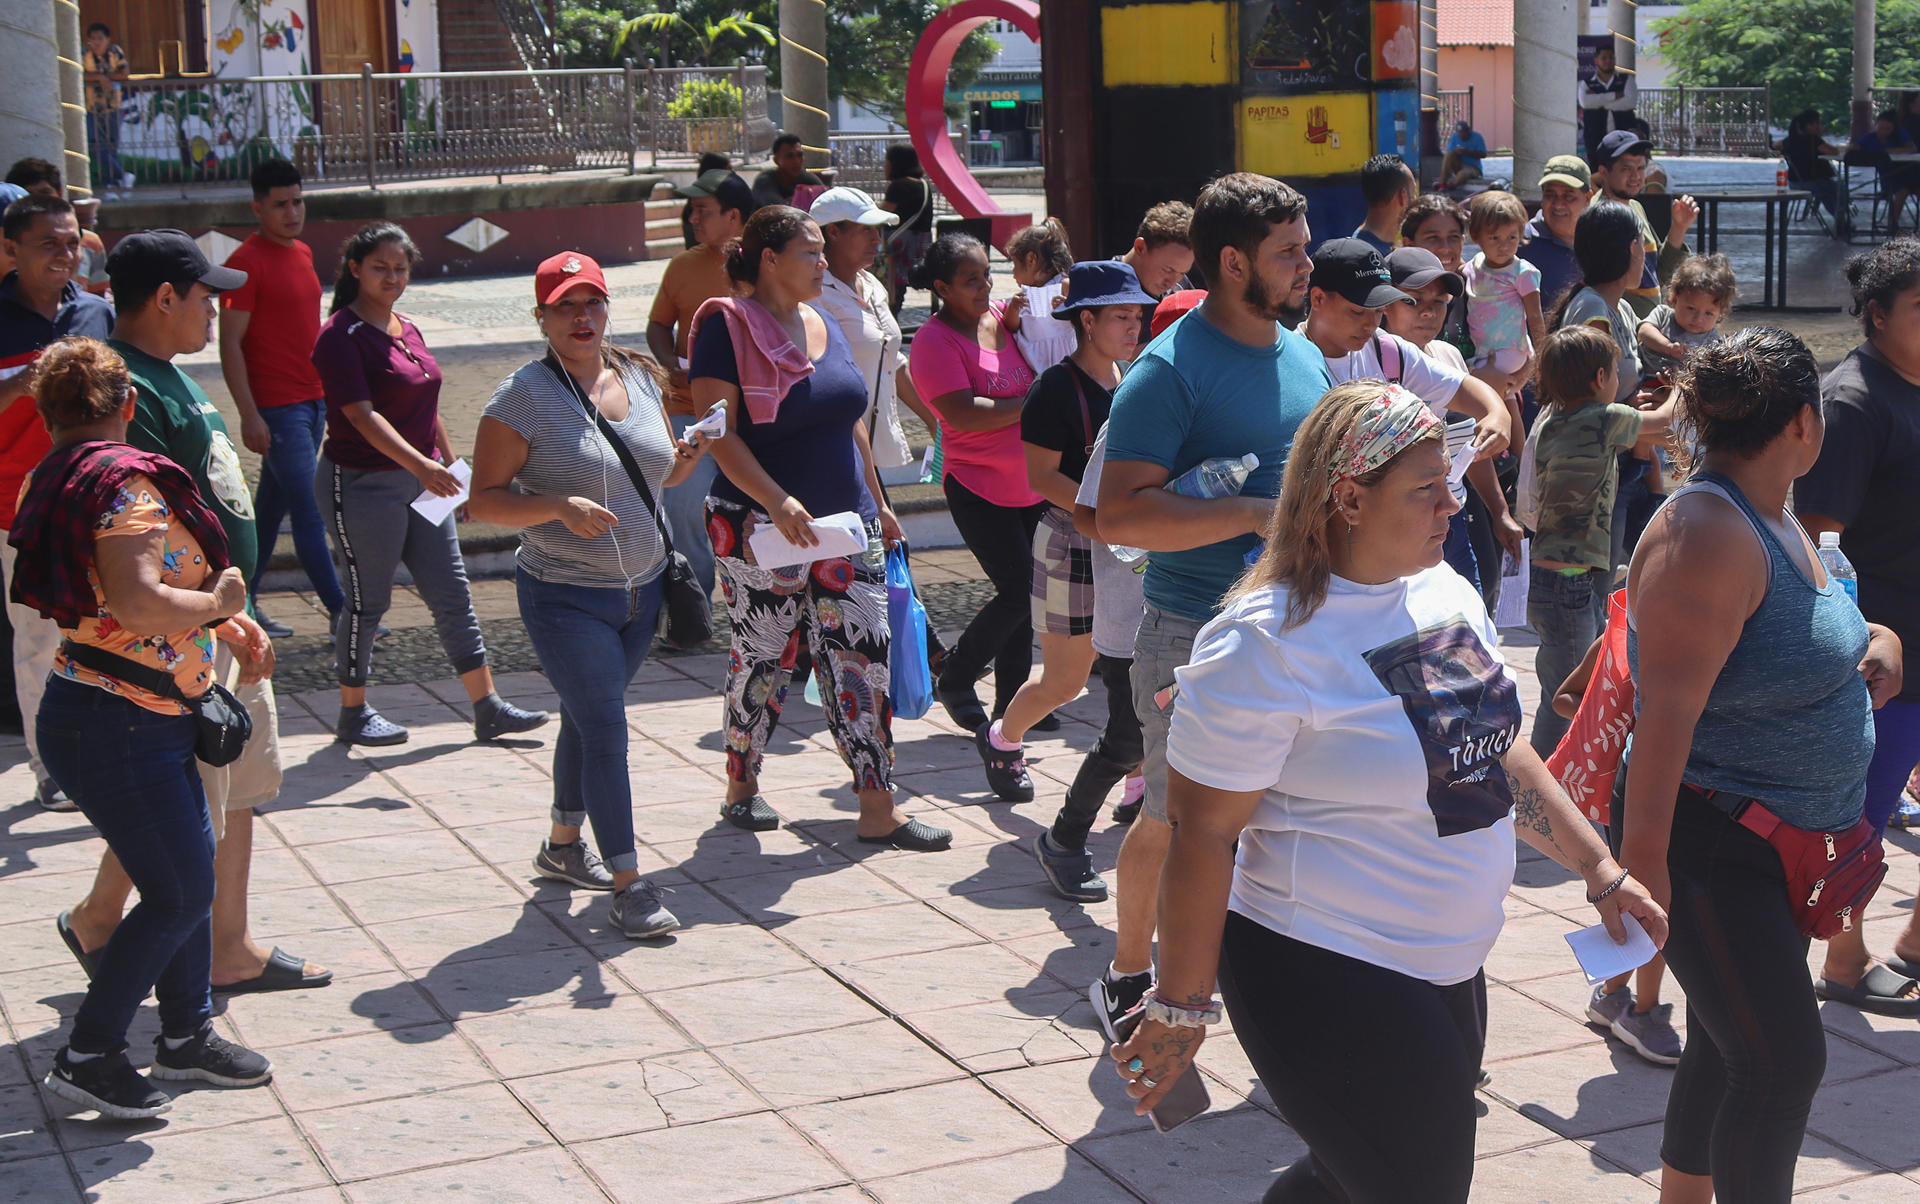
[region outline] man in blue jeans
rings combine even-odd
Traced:
[[[1123,842],[1117,865],[1118,929],[1113,964],[1088,990],[1104,1030],[1117,1041],[1116,1022],[1138,1005],[1151,985],[1159,876],[1172,832],[1167,822],[1167,745],[1175,670],[1187,663],[1197,631],[1216,614],[1271,515],[1294,432],[1331,384],[1324,356],[1306,337],[1282,326],[1305,309],[1312,270],[1305,198],[1282,182],[1247,172],[1214,180],[1199,196],[1189,228],[1195,259],[1212,288],[1206,299],[1143,349],[1114,397],[1096,510],[1100,539],[1148,549],[1144,614],[1136,639],[1132,679],[1134,707],[1143,728],[1145,794],[1142,810]],[[1168,492],[1166,484],[1204,461],[1252,453],[1260,462],[1236,498],[1199,499]]]
[[[312,482],[326,422],[322,385],[309,356],[319,333],[322,291],[309,246],[299,239],[306,219],[300,171],[285,160],[271,159],[260,163],[251,173],[252,207],[260,228],[229,256],[227,266],[246,273],[246,284],[220,296],[219,346],[223,376],[240,415],[242,442],[263,459],[254,505],[259,541],[260,572],[251,579],[254,590],[271,558],[282,520],[291,515],[296,556],[328,615],[338,614],[343,597]],[[261,613],[254,597],[250,608],[270,637],[286,638],[293,630]]]

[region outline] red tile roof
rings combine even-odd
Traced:
[[[1437,14],[1437,39],[1440,46],[1514,45],[1514,0],[1436,0]]]

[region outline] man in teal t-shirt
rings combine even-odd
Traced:
[[[1313,344],[1280,324],[1304,308],[1312,268],[1305,198],[1280,181],[1246,172],[1215,179],[1199,196],[1190,226],[1190,242],[1211,289],[1207,298],[1144,348],[1113,398],[1097,511],[1102,539],[1149,550],[1144,585],[1146,605],[1135,648],[1132,700],[1143,730],[1145,795],[1142,810],[1123,843],[1117,869],[1119,907],[1116,952],[1107,975],[1091,991],[1108,1036],[1149,986],[1158,879],[1171,833],[1166,821],[1166,749],[1174,672],[1188,660],[1196,632],[1215,615],[1271,514],[1295,430],[1330,386],[1326,363]],[[1238,497],[1196,500],[1165,491],[1166,483],[1208,459],[1249,454],[1260,460]]]
[[[179,231],[159,230],[131,234],[116,245],[108,260],[117,317],[109,345],[125,359],[136,393],[136,411],[126,437],[135,447],[165,455],[191,474],[203,501],[212,507],[228,537],[230,561],[251,581],[257,570],[257,542],[250,494],[224,421],[203,390],[172,362],[176,356],[201,351],[211,339],[215,295],[243,284],[246,274],[211,264],[191,238]],[[253,719],[254,732],[240,758],[224,768],[199,765],[216,840],[211,977],[215,993],[253,992],[325,985],[331,973],[275,948],[271,953],[251,940],[245,899],[252,851],[253,807],[278,797],[281,779],[275,703],[270,676],[234,689]],[[68,925],[85,959],[105,945],[124,910],[133,885],[109,851],[89,893],[68,915]],[[233,653],[219,643],[221,675],[230,677]]]

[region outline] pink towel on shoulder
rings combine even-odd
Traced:
[[[795,383],[810,375],[815,369],[804,348],[795,346],[785,330],[764,308],[743,298],[717,297],[705,301],[694,314],[689,346],[693,346],[705,321],[717,312],[725,319],[734,349],[743,403],[755,423],[772,423],[783,399]]]

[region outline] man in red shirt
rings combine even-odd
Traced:
[[[82,336],[104,340],[112,332],[113,312],[107,301],[84,291],[75,279],[81,252],[81,230],[71,205],[57,196],[29,195],[12,202],[5,211],[2,247],[15,267],[0,282],[0,528],[12,528],[22,483],[52,446],[33,399],[26,391],[27,370],[47,346],[61,337]],[[13,628],[12,657],[15,690],[39,804],[52,811],[76,810],[39,762],[36,740],[36,712],[60,637],[57,627],[30,608],[8,601],[6,610]],[[0,565],[10,585],[15,553],[0,536]]]
[[[220,296],[219,347],[223,376],[240,414],[242,442],[263,459],[254,505],[259,541],[259,581],[270,560],[282,520],[290,515],[296,555],[318,598],[332,616],[344,600],[314,489],[318,450],[326,426],[322,385],[310,357],[320,329],[322,289],[314,269],[312,251],[300,238],[306,216],[299,169],[281,159],[262,161],[252,172],[253,208],[260,228],[229,256],[227,266],[247,273],[247,284]],[[293,634],[261,613],[255,598],[252,609],[264,629],[276,639]]]

